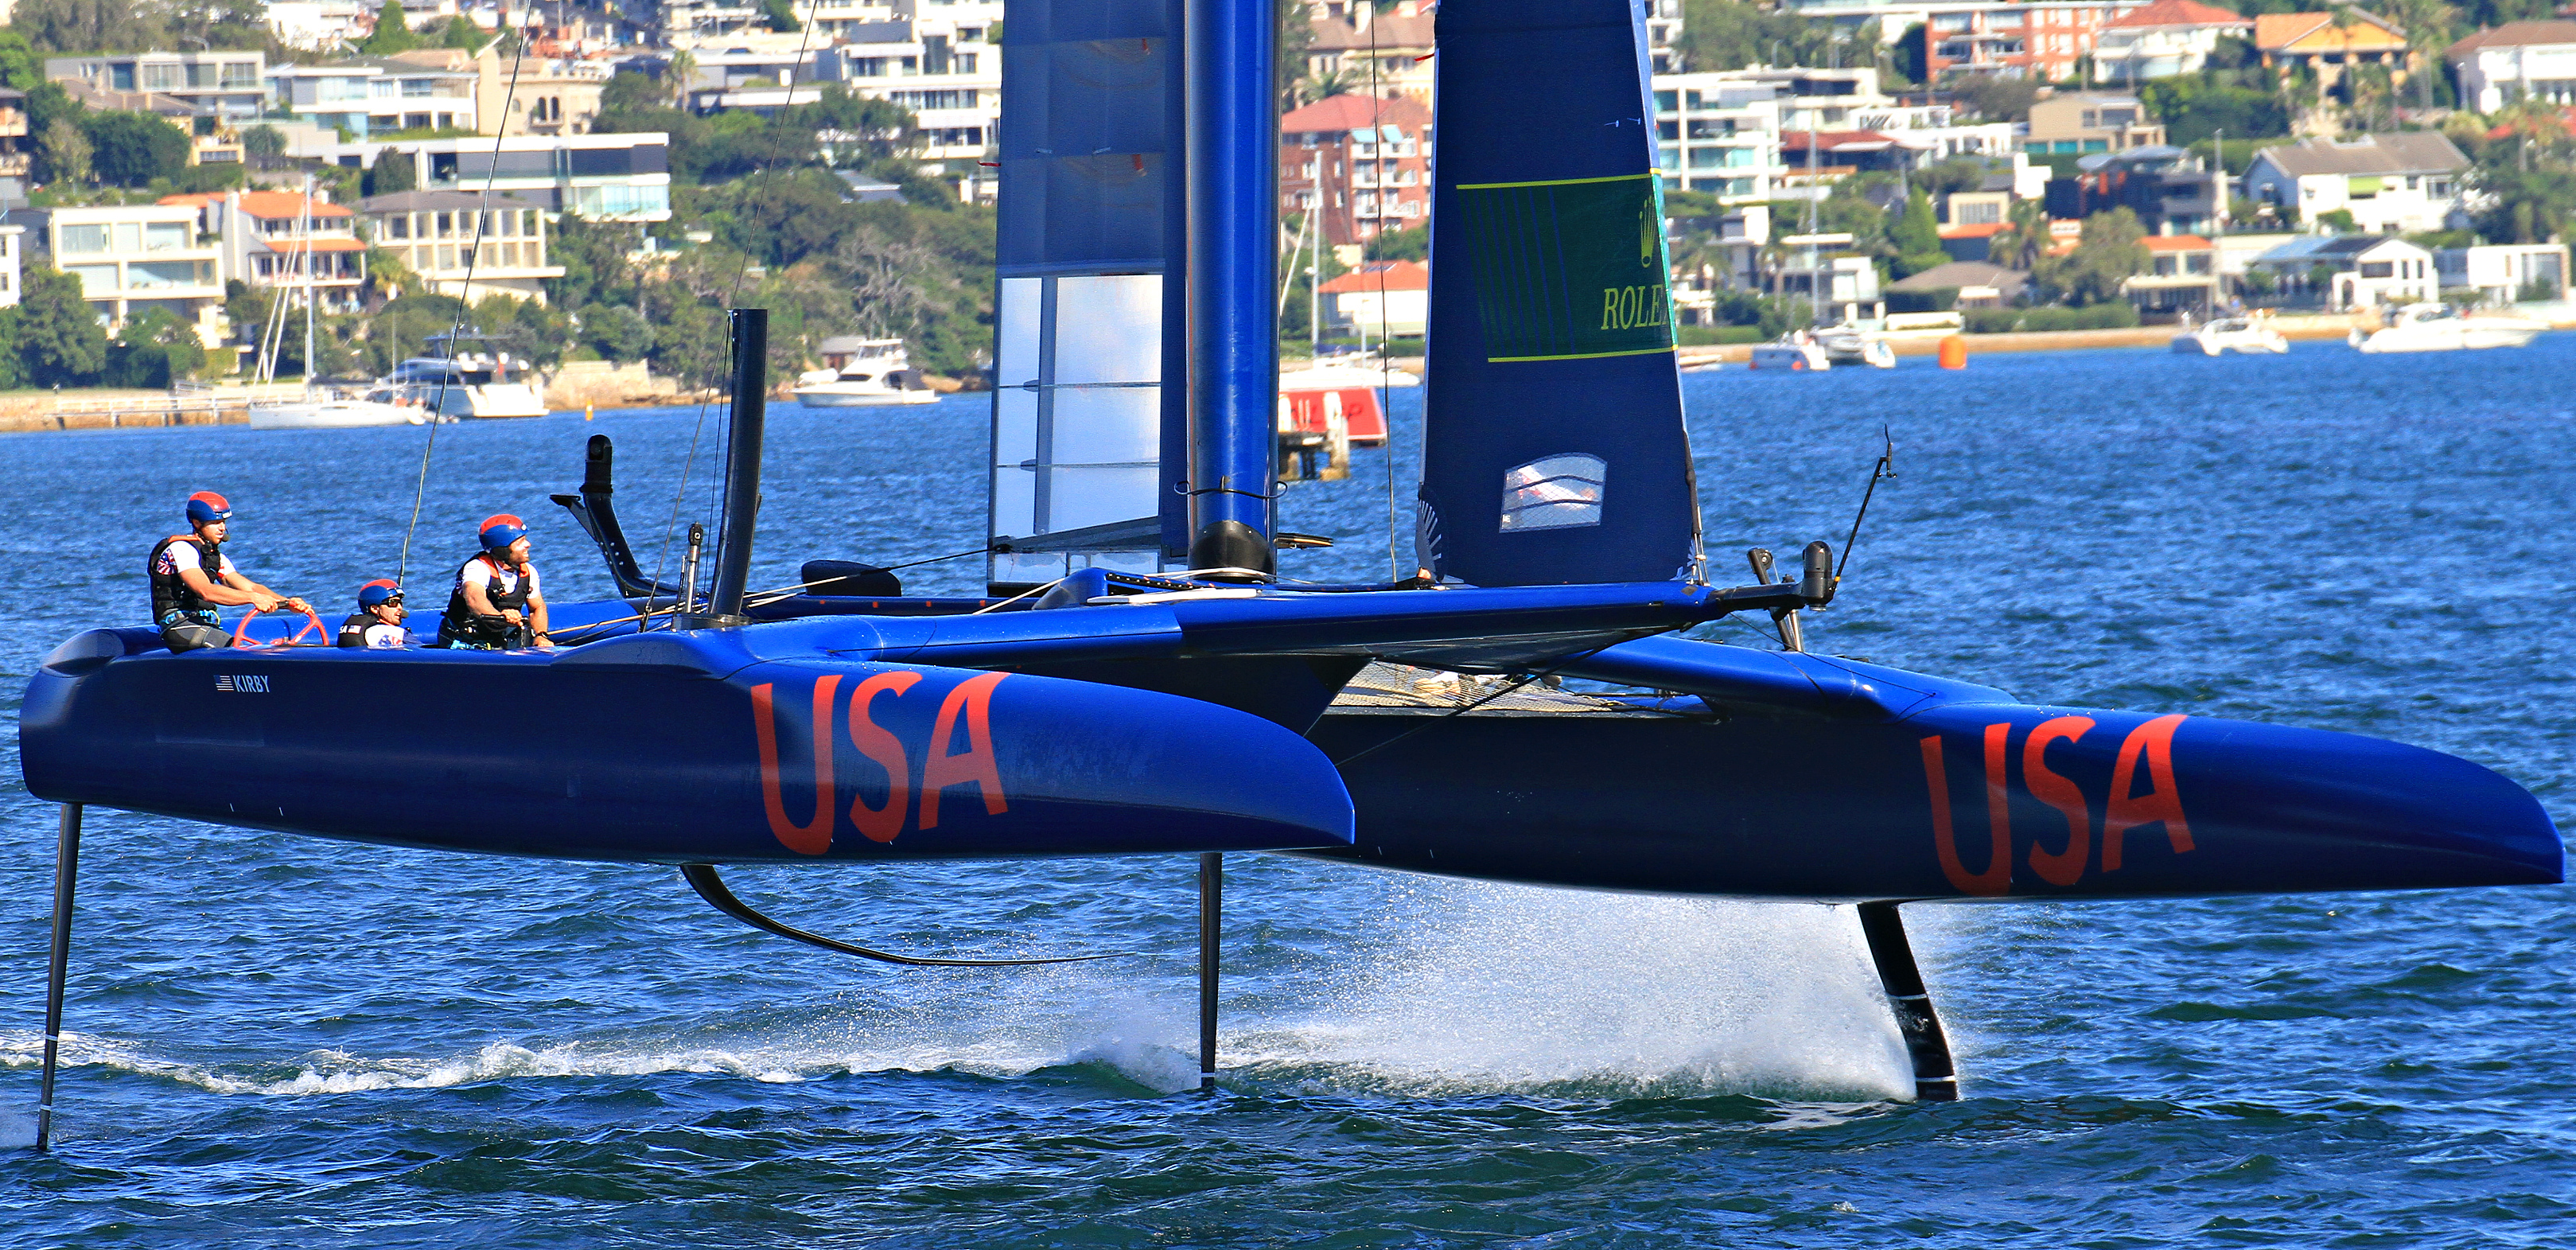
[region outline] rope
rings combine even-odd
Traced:
[[[398,588],[406,583],[409,555],[425,497],[426,478],[431,465],[450,377],[454,375],[457,338],[461,335],[471,308],[470,298],[471,284],[490,222],[492,198],[507,130],[507,120],[515,100],[515,90],[530,40],[522,36],[513,57],[485,189],[482,197],[483,207],[475,211],[475,231],[470,244],[465,276],[458,292],[459,309],[447,339],[442,362],[450,367],[442,369],[436,393],[427,415],[427,434],[416,482],[414,505],[401,549],[395,582]],[[400,361],[395,361],[392,368],[399,370]]]

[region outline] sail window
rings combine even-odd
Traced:
[[[1505,471],[1499,529],[1511,532],[1601,525],[1607,463],[1600,457],[1579,452],[1542,457]]]

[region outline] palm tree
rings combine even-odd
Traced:
[[[696,59],[690,51],[683,49],[673,53],[667,62],[664,85],[670,94],[674,107],[685,107],[691,83],[695,76],[698,67]]]
[[[2419,108],[2432,109],[2434,79],[2440,72],[2442,50],[2449,41],[2448,34],[2460,18],[2460,10],[2442,0],[2382,0],[2382,7],[2390,18],[2401,25],[2409,43],[2409,54],[2414,68],[2410,71],[2418,86]]]
[[[1995,263],[2029,273],[2047,253],[2052,241],[2045,205],[2041,201],[2024,199],[2013,202],[2010,209],[2008,229],[1997,234],[1990,242],[1989,258]]]

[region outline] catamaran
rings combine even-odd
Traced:
[[[591,439],[580,492],[557,497],[600,546],[623,598],[554,608],[556,651],[353,650],[284,646],[171,654],[141,622],[76,633],[36,667],[19,728],[28,790],[62,807],[47,1054],[57,1036],[82,809],[93,804],[278,832],[495,854],[666,864],[724,913],[777,935],[894,963],[976,963],[874,950],[765,917],[724,888],[722,865],[1129,854],[1198,856],[1202,1085],[1217,1080],[1223,853],[1279,850],[1356,864],[1539,884],[1852,904],[1926,1100],[1956,1097],[1959,1083],[1898,909],[1921,900],[2069,903],[2184,895],[2501,886],[2560,881],[2561,838],[2532,795],[2477,763],[2369,737],[2184,714],[2030,705],[1997,688],[1809,651],[1802,620],[1846,591],[1833,548],[1814,541],[1783,569],[1758,549],[1731,580],[1708,560],[1675,359],[1642,5],[1630,0],[1450,0],[1437,15],[1440,128],[1415,565],[1375,584],[1311,584],[1282,574],[1278,552],[1322,541],[1279,531],[1274,476],[1276,193],[1273,7],[1215,0],[1115,6],[1018,0],[1001,143],[1001,238],[986,594],[912,598],[883,566],[815,560],[795,587],[755,595],[749,580],[765,415],[766,313],[737,310],[724,500],[709,593],[642,575],[614,515],[613,447]],[[1765,619],[1779,649],[1689,639],[1679,631],[1735,613]],[[492,708],[548,708],[544,734],[494,734]],[[1474,697],[1424,695],[1407,670],[1471,677]],[[402,709],[367,735],[344,732],[350,707]],[[1549,690],[1555,676],[1611,684],[1595,696]]]

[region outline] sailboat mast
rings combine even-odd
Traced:
[[[304,194],[299,220],[299,232],[302,242],[302,260],[307,309],[303,378],[308,395],[312,389],[315,360],[315,332],[317,292],[313,261],[312,208],[313,179],[309,174],[305,180]]]
[[[1265,576],[1277,567],[1270,539],[1278,340],[1272,293],[1276,277],[1277,141],[1273,75],[1277,16],[1272,6],[1232,0],[1183,0],[1187,258],[1185,265],[1190,568],[1238,569]]]
[[[1818,288],[1817,256],[1818,204],[1817,161],[1820,139],[1816,127],[1817,109],[1810,105],[1807,110],[1807,202],[1804,217],[1808,251],[1808,270],[1811,324],[1822,325],[1820,294]]]

